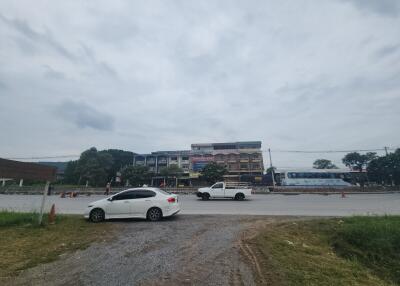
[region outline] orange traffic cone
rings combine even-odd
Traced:
[[[344,198],[346,198],[346,196],[343,190],[341,193],[341,197]]]
[[[56,215],[55,212],[55,204],[53,204],[50,211],[48,218],[49,224],[54,224],[55,222]]]

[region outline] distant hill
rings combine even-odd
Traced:
[[[37,162],[40,164],[55,167],[57,168],[57,173],[60,174],[60,173],[62,174],[64,173],[67,166],[68,162]]]

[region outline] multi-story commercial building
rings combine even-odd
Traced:
[[[202,144],[192,144],[191,147],[192,154],[191,159],[191,170],[194,172],[200,172],[205,165],[212,161],[222,165],[226,166],[230,175],[251,174],[263,174],[264,167],[261,146],[261,141],[251,141],[249,142],[214,143]]]
[[[208,163],[213,162],[226,166],[230,175],[252,174],[256,175],[263,174],[264,167],[260,141],[250,141],[248,142],[209,143],[203,144],[191,144],[191,150],[177,151],[159,151],[148,154],[136,154],[134,157],[134,165],[140,165],[147,166],[151,172],[159,173],[162,168],[175,164],[182,168],[184,172],[195,178]]]
[[[190,167],[190,156],[191,150],[185,150],[183,151],[159,151],[153,152],[149,154],[136,154],[134,157],[134,166],[147,166],[150,172],[159,173],[161,169],[172,165],[176,165],[182,169],[185,173],[189,173]]]

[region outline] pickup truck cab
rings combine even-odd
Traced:
[[[210,187],[199,188],[197,194],[196,192],[197,197],[204,199],[202,200],[207,200],[211,198],[232,198],[236,200],[243,200],[250,197],[252,192],[252,189],[240,184],[241,183],[234,183],[218,182]]]

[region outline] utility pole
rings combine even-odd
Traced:
[[[272,176],[273,187],[275,187],[276,183],[275,182],[275,175],[273,167],[271,155],[271,151],[269,147],[268,149],[270,162],[270,165]]]
[[[39,214],[39,218],[38,222],[39,226],[42,225],[42,220],[45,207],[46,196],[47,196],[50,184],[50,181],[47,181],[44,189],[42,198],[40,210]]]

